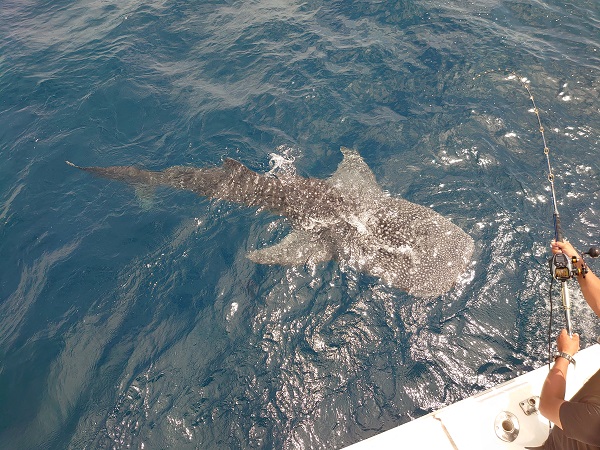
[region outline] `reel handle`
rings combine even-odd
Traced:
[[[587,252],[583,253],[584,255],[588,255],[593,258],[600,256],[600,247],[596,246],[592,246]]]

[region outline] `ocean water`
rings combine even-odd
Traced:
[[[595,0],[469,0],[331,1],[259,0],[169,1],[109,0],[67,1],[3,0],[0,13],[0,449],[335,449],[354,443],[545,364],[550,314],[548,244],[553,235],[551,204],[543,145],[526,91],[504,72],[484,73],[492,69],[512,69],[529,80],[546,129],[564,233],[580,250],[599,243],[600,4]],[[472,278],[438,299],[417,299],[333,262],[311,267],[257,266],[244,253],[282,238],[290,229],[285,220],[247,208],[165,189],[141,198],[125,185],[91,177],[64,164],[65,159],[81,165],[135,165],[157,170],[173,165],[209,166],[231,157],[262,173],[283,157],[300,175],[324,178],[332,174],[341,160],[340,145],[358,149],[386,191],[437,210],[469,233],[476,241]],[[586,347],[600,334],[600,325],[574,287],[574,325]],[[556,291],[552,340],[563,325]]]

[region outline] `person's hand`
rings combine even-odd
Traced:
[[[574,333],[572,337],[569,336],[566,329],[563,329],[559,335],[557,339],[557,347],[559,352],[564,352],[572,356],[574,356],[579,350],[579,334]]]
[[[551,249],[553,254],[563,253],[569,257],[573,257],[574,256],[580,259],[579,255],[572,245],[567,241],[563,241],[557,242],[553,240],[551,242]]]

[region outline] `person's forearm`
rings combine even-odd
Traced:
[[[553,367],[546,378],[540,396],[540,404],[539,409],[542,415],[561,428],[562,428],[559,415],[559,410],[561,405],[564,401],[566,386],[566,376],[569,363],[565,358],[558,357]]]
[[[581,274],[578,277],[579,284],[583,295],[586,301],[596,314],[600,317],[600,279],[590,270],[584,278]]]

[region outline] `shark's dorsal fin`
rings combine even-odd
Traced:
[[[343,191],[364,194],[368,193],[378,195],[382,195],[382,190],[378,184],[373,173],[356,150],[351,149],[344,147],[340,147],[343,154],[343,158],[334,174],[326,182]]]
[[[222,166],[225,171],[230,173],[236,171],[253,172],[245,166],[240,162],[234,159],[228,157],[224,159],[223,164]]]
[[[330,260],[333,256],[330,249],[315,234],[300,230],[294,230],[279,243],[259,250],[249,252],[247,255],[250,260],[260,264],[299,265],[310,263],[316,263]]]

